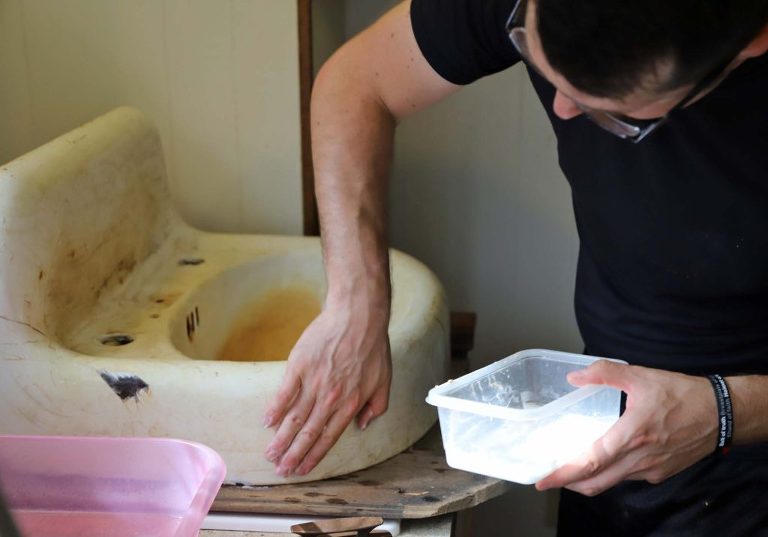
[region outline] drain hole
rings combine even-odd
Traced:
[[[121,346],[129,344],[133,342],[134,338],[127,334],[109,334],[103,336],[99,338],[101,344],[109,346]]]
[[[191,266],[203,264],[205,260],[201,258],[184,258],[178,261],[178,265],[183,265],[181,266],[189,265],[193,265]]]

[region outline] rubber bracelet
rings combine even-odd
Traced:
[[[712,385],[715,395],[718,413],[718,438],[715,450],[716,454],[726,455],[730,449],[733,433],[733,406],[729,390],[724,378],[721,375],[715,374],[707,377]]]

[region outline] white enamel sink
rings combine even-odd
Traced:
[[[446,379],[448,364],[447,309],[441,285],[425,266],[403,253],[392,252],[393,307],[389,329],[394,367],[389,411],[363,432],[351,425],[327,457],[307,477],[279,478],[262,454],[273,432],[260,425],[265,407],[276,391],[285,366],[285,353],[321,305],[326,287],[318,238],[206,233],[188,226],[174,212],[167,193],[163,156],[157,132],[139,111],[121,107],[0,168],[0,434],[31,434],[177,437],[201,442],[217,450],[228,464],[228,482],[263,484],[314,480],[348,473],[384,460],[405,449],[425,433],[436,420],[435,412],[423,401],[428,389]]]

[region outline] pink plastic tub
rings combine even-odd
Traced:
[[[190,442],[169,439],[6,436],[0,436],[0,482],[17,524],[25,537],[195,537],[225,477],[225,466],[220,456],[210,448]]]

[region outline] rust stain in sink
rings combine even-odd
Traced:
[[[291,350],[303,331],[320,312],[322,304],[314,291],[304,287],[288,287],[271,291],[257,302],[245,308],[237,320],[233,330],[217,356],[218,360],[245,361],[277,361],[287,359]]]

